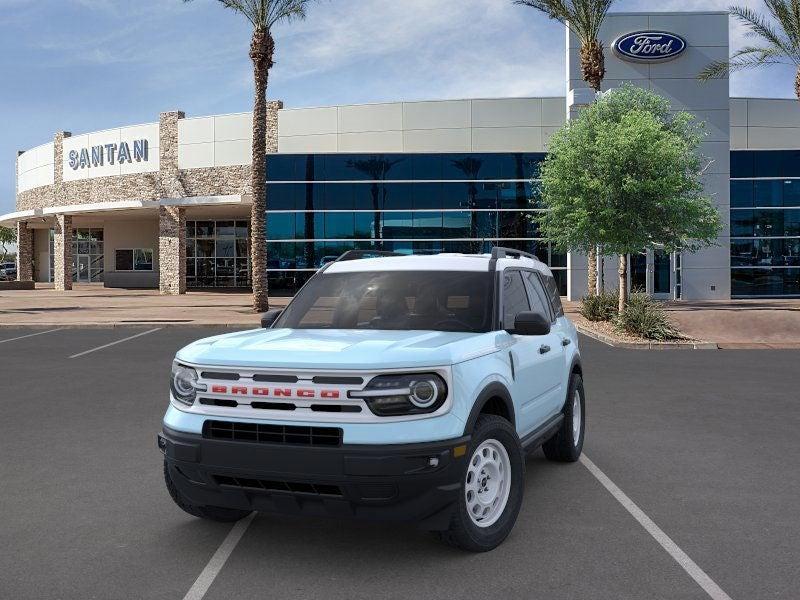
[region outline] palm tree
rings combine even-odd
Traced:
[[[251,257],[253,300],[253,310],[260,312],[268,309],[268,293],[265,221],[267,204],[266,197],[266,96],[269,72],[273,65],[275,46],[272,27],[281,22],[305,18],[307,5],[314,0],[217,0],[226,8],[234,10],[246,18],[253,28],[249,54],[253,64],[255,91],[253,118],[252,167],[251,171],[253,200],[251,210]]]
[[[580,63],[582,78],[595,92],[600,92],[605,72],[603,45],[599,38],[599,32],[605,18],[614,0],[514,0],[515,4],[532,7],[544,13],[550,18],[562,22],[580,41]],[[598,260],[597,251],[593,247],[588,254],[588,294],[594,296],[597,286]]]
[[[710,64],[700,73],[699,78],[705,80],[727,76],[729,72],[775,64],[790,64],[796,68],[795,93],[800,100],[800,0],[765,0],[770,19],[747,7],[732,6],[729,12],[748,28],[747,36],[759,39],[760,45],[750,45],[740,49],[733,54],[728,61],[717,61]]]
[[[379,155],[367,159],[347,160],[347,166],[367,175],[371,181],[371,192],[373,207],[373,237],[375,245],[378,249],[383,249],[383,243],[381,231],[382,211],[384,207],[387,193],[385,188],[383,188],[383,202],[381,202],[381,190],[382,186],[381,182],[388,178],[387,176],[390,170],[397,164],[403,162],[404,159],[391,160]]]
[[[452,165],[466,175],[469,180],[468,189],[468,206],[470,210],[470,234],[472,251],[476,253],[481,252],[484,244],[482,239],[478,239],[478,223],[477,202],[478,189],[476,183],[480,171],[482,167],[483,161],[472,157],[465,158],[451,161]]]

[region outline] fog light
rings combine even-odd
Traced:
[[[430,457],[428,461],[428,465],[433,468],[438,467],[439,463],[439,459],[436,457]]]
[[[162,452],[166,452],[167,443],[165,438],[160,434],[158,434],[157,437],[157,443],[158,447]]]

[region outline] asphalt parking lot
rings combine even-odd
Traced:
[[[0,329],[0,598],[184,598],[228,535],[232,526],[195,520],[175,507],[164,488],[155,435],[165,408],[170,362],[175,350],[192,340],[223,331],[215,328]],[[726,595],[733,599],[798,598],[800,546],[800,392],[798,386],[799,351],[621,351],[582,339],[588,401],[585,455]],[[557,466],[536,453],[528,459],[526,497],[516,528],[504,545],[489,554],[475,555],[458,552],[409,527],[257,515],[211,583],[204,598],[514,598],[583,599],[726,598],[703,589],[583,463]]]

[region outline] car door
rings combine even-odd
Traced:
[[[543,314],[548,315],[551,321],[551,331],[548,336],[550,350],[547,354],[548,362],[548,371],[547,375],[552,386],[549,390],[546,398],[542,399],[543,411],[546,418],[556,414],[562,409],[566,392],[564,385],[567,369],[567,356],[565,339],[569,339],[568,334],[564,329],[563,312],[560,308],[560,300],[558,308],[554,306],[541,273],[533,271],[524,271],[523,276],[527,291],[531,300],[532,310],[541,310]]]
[[[554,388],[558,386],[558,374],[561,370],[558,364],[560,348],[556,335],[552,333],[544,336],[527,336],[505,333],[508,337],[508,352],[512,375],[512,396],[515,402],[518,430],[521,436],[526,435],[544,422],[549,415],[548,400],[552,399]],[[501,279],[501,291],[502,323],[505,330],[512,329],[516,315],[520,312],[532,310],[539,311],[550,319],[550,313],[537,297],[532,304],[523,279],[523,272],[515,269],[503,271]]]

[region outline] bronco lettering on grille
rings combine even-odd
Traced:
[[[339,399],[341,396],[341,391],[334,389],[326,389],[318,390],[306,388],[280,388],[258,387],[250,387],[238,385],[232,386],[213,384],[210,391],[217,394],[226,394],[246,396],[298,398],[309,399],[317,398],[328,399]]]

